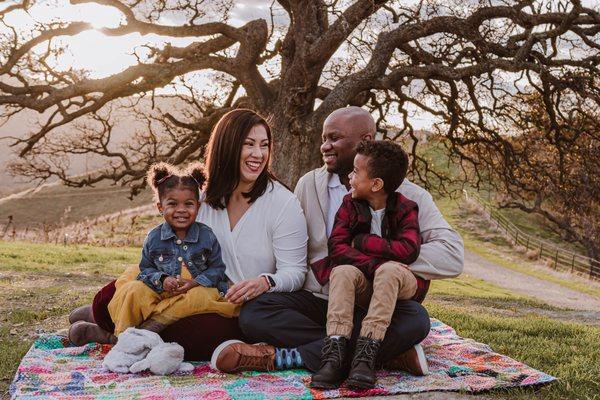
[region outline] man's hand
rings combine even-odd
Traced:
[[[264,277],[257,277],[259,278],[250,279],[239,282],[231,287],[229,289],[225,297],[230,302],[234,304],[241,304],[254,298],[268,291],[270,286]]]

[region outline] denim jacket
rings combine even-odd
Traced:
[[[139,264],[140,272],[137,278],[160,294],[163,290],[162,277],[170,276],[174,277],[181,274],[182,262],[186,264],[189,271],[195,281],[203,287],[217,287],[222,297],[227,291],[227,279],[225,275],[225,266],[221,257],[221,249],[216,237],[210,228],[204,224],[195,221],[189,228],[184,240],[178,238],[169,224],[164,222],[153,229],[149,232],[144,242],[141,260]]]

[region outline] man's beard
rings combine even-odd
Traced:
[[[336,174],[339,176],[347,176],[352,170],[353,166],[352,164],[348,165],[344,165],[339,163],[335,165],[330,169],[328,167],[328,172]]]

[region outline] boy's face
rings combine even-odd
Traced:
[[[379,178],[370,178],[368,171],[368,164],[370,157],[361,154],[357,154],[354,159],[354,165],[353,170],[349,175],[349,179],[352,190],[352,197],[358,199],[367,199],[376,192],[382,189],[383,181]]]
[[[163,199],[157,204],[159,211],[162,212],[165,221],[176,231],[187,230],[195,220],[197,216],[200,204],[196,197],[194,191],[186,188],[174,188],[166,192]]]

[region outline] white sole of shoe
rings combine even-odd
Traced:
[[[429,371],[427,361],[422,347],[420,344],[416,344],[418,345],[415,345],[415,350],[416,350],[419,362],[422,368],[423,374],[424,376],[429,374]]]
[[[211,358],[211,368],[218,370],[217,365],[216,367],[216,362],[221,351],[227,347],[228,346],[235,343],[245,343],[239,340],[229,340],[222,343],[216,347],[216,348],[213,352]]]

